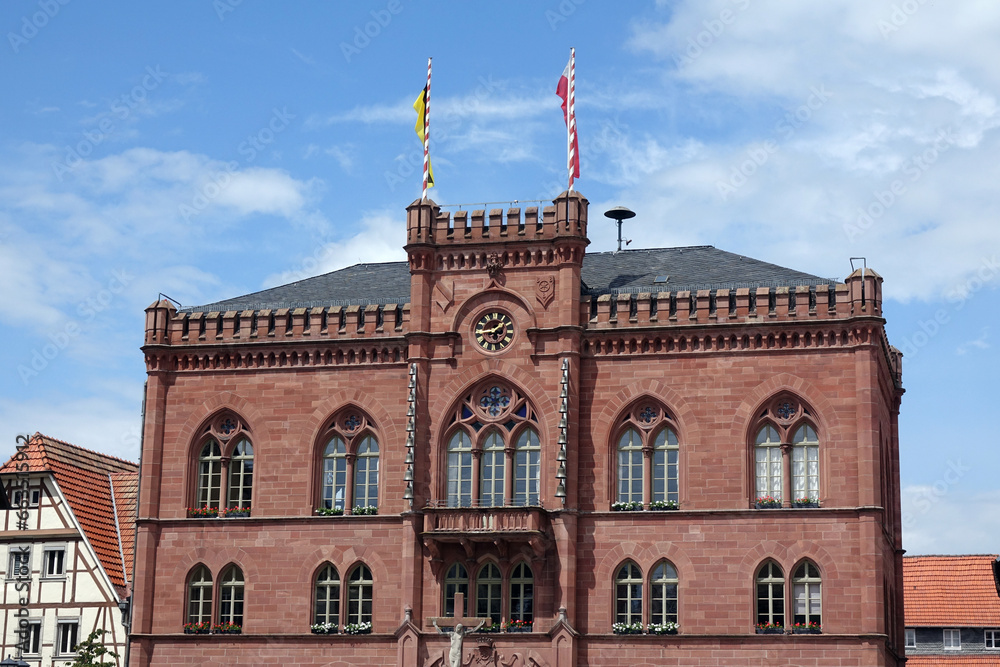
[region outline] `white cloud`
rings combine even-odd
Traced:
[[[317,244],[312,253],[301,259],[296,267],[266,278],[262,286],[266,288],[286,284],[361,263],[373,263],[406,260],[406,255],[402,248],[405,243],[405,223],[401,216],[385,212],[373,212],[364,216],[360,223],[361,231],[347,239]]]
[[[972,340],[962,343],[956,350],[957,354],[963,355],[972,350],[986,350],[992,348],[988,341],[989,335],[989,327],[983,327],[980,336]]]
[[[923,4],[915,14],[894,18],[899,28],[883,38],[879,21],[891,19],[896,4],[831,1],[819,5],[758,0],[671,3],[662,20],[634,24],[630,47],[662,62],[660,86],[687,94],[692,108],[712,109],[719,131],[698,131],[702,145],[684,148],[684,139],[663,134],[634,138],[625,127],[617,147],[623,159],[608,181],[628,186],[621,199],[643,216],[642,233],[652,238],[708,243],[834,278],[847,275],[847,257],[861,255],[886,278],[886,296],[902,299],[937,299],[976,273],[990,250],[1000,246],[1000,228],[996,224],[995,183],[1000,180],[998,74],[980,58],[1000,54],[1000,6]],[[799,257],[823,257],[819,266],[803,266]],[[678,230],[678,221],[698,221],[694,228]]]
[[[941,481],[932,486],[909,486],[902,489],[903,546],[909,555],[932,554],[998,553],[996,536],[1000,533],[1000,492],[996,491],[974,494],[966,493]]]

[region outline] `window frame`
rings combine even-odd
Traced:
[[[21,543],[19,544],[15,543],[8,546],[8,553],[6,577],[6,581],[12,581],[20,577],[30,577],[33,572],[32,565],[33,545]],[[15,563],[15,559],[18,561],[24,561],[23,565],[27,565],[27,573],[17,573],[22,564]],[[28,550],[23,550],[25,546]]]
[[[645,582],[641,568],[633,560],[627,560],[619,565],[615,570],[614,583],[614,603],[612,607],[614,623],[632,624],[636,622],[643,623],[643,590],[645,586]],[[619,609],[623,601],[627,608],[624,612]],[[622,593],[622,587],[627,588],[623,597]]]
[[[482,563],[477,571],[474,586],[476,592],[475,601],[476,615],[480,617],[491,617],[491,622],[499,624],[505,619],[504,611],[505,596],[504,577],[503,572],[497,563],[491,560],[487,560]],[[496,576],[485,576],[484,572],[489,568],[495,571]],[[482,589],[484,586],[489,587],[484,597]],[[496,607],[496,614],[493,613],[494,602]],[[485,611],[483,606],[484,600],[486,602]],[[470,584],[470,590],[474,587]]]
[[[66,555],[67,550],[66,545],[45,545],[43,548],[43,555],[41,573],[40,579],[64,579],[66,576]],[[50,559],[55,560],[54,554],[59,554],[59,559],[60,571],[56,573],[49,573]]]
[[[328,509],[338,509],[347,510],[348,490],[349,483],[348,476],[349,471],[347,446],[343,437],[337,432],[328,438],[321,455],[320,468],[320,499],[318,507]],[[327,479],[333,480],[328,484]],[[329,499],[327,492],[329,488]]]
[[[218,583],[219,590],[216,617],[218,624],[229,623],[239,626],[241,630],[245,623],[246,591],[246,578],[241,568],[236,563],[231,563],[222,569]],[[227,603],[231,607],[227,613],[224,608]],[[239,576],[230,579],[230,576],[235,574]],[[230,597],[227,600],[227,592]]]
[[[946,651],[962,651],[961,630],[957,628],[944,628],[942,631],[943,649]],[[949,646],[949,638],[953,639],[957,638],[957,645],[953,643]]]
[[[19,642],[22,649],[22,653],[27,656],[40,656],[43,644],[42,641],[42,631],[43,619],[37,618],[28,618],[27,623],[28,632],[25,639],[22,643],[19,637]]]
[[[473,452],[473,440],[470,435],[465,429],[458,428],[448,438],[446,450],[446,501],[448,507],[472,507],[473,503],[475,459]]]
[[[1000,650],[1000,629],[988,628],[990,629],[984,629],[984,647],[988,650]]]
[[[648,581],[649,595],[649,624],[679,623],[679,574],[673,563],[666,559],[660,559],[650,570]],[[656,603],[660,603],[663,607],[659,614],[653,611]],[[657,578],[657,572],[662,568],[670,568],[664,572],[664,577]],[[668,589],[673,586],[673,597],[668,596]],[[655,590],[659,587],[663,587],[663,591],[659,596]],[[668,609],[672,600],[674,610],[672,614]],[[673,576],[669,576],[672,570]]]
[[[313,625],[330,623],[339,629],[341,618],[341,598],[343,591],[342,581],[338,570],[332,563],[326,562],[317,572],[313,579]],[[321,581],[320,577],[328,573],[332,571],[334,579],[328,578]],[[320,593],[321,588],[326,589],[325,598],[321,602]],[[326,609],[324,613],[320,613],[320,604],[325,604]]]
[[[510,570],[506,587],[507,591],[508,615],[510,619],[533,624],[534,614],[535,588],[535,580],[533,568],[526,560],[520,560],[513,564]],[[515,612],[515,600],[519,601],[518,608]],[[519,591],[515,596],[515,586],[519,587]],[[517,573],[527,570],[527,575]]]
[[[513,461],[513,492],[511,502],[514,506],[525,507],[540,506],[541,490],[541,443],[537,428],[526,424],[511,436],[515,438]],[[523,492],[518,489],[522,482],[524,487]]]
[[[373,622],[374,610],[374,577],[370,568],[365,563],[356,563],[349,571],[347,579],[347,604],[344,624]],[[362,573],[361,578],[354,580],[354,574],[363,571],[367,572],[367,580]],[[365,601],[370,606],[366,615],[364,609]],[[351,609],[355,604],[357,609]],[[357,596],[354,595],[357,590]]]
[[[255,457],[256,453],[252,443],[248,437],[240,436],[230,449],[228,479],[226,493],[227,503],[226,507],[252,508]],[[238,490],[235,498],[233,492]]]
[[[461,613],[462,618],[467,616],[470,605],[470,594],[471,582],[468,570],[462,563],[456,561],[450,565],[446,571],[444,581],[442,607],[444,616],[457,616],[454,609],[455,593],[462,593],[464,607]]]
[[[353,478],[352,483],[353,487],[351,507],[378,507],[379,499],[379,470],[381,453],[378,440],[375,434],[370,431],[360,433],[354,439],[358,444],[354,444]],[[361,490],[365,491],[363,499],[358,495]],[[348,458],[349,472],[351,467],[351,459]]]
[[[811,559],[804,559],[794,567],[791,582],[791,596],[793,623],[818,623],[822,626],[822,574],[817,565]],[[799,594],[799,586],[804,594],[805,614],[798,614]],[[818,606],[818,611],[813,614],[814,601]],[[812,597],[813,589],[817,589],[818,596]],[[799,576],[800,571],[804,570],[804,574]]]
[[[755,624],[759,625],[765,623],[778,624],[783,628],[787,627],[787,617],[786,582],[783,568],[774,559],[768,559],[757,568],[754,579],[754,611]],[[762,600],[767,600],[767,612],[762,616],[761,605]],[[767,597],[761,597],[761,586],[767,586]],[[776,602],[781,604],[781,610],[776,612],[774,608]],[[766,567],[769,571],[768,576],[762,575]],[[780,587],[779,593],[775,594],[775,587]],[[780,621],[774,620],[780,615]],[[773,569],[778,570],[775,575]]]
[[[214,604],[215,600],[214,589],[215,580],[210,569],[204,564],[199,563],[189,573],[186,586],[186,596],[185,623],[212,623],[214,616]],[[203,572],[207,574],[207,581],[201,578],[198,584],[199,598],[196,602],[192,595],[195,589],[195,576]],[[192,603],[197,603],[199,610],[197,616],[192,615]],[[207,590],[207,598],[204,596]],[[207,608],[207,619],[205,612]]]
[[[904,628],[904,648],[917,648],[916,639],[916,630],[913,628]]]
[[[506,442],[500,430],[496,427],[487,429],[481,439],[481,446],[479,460],[479,485],[478,504],[482,507],[501,507],[505,505],[505,492],[507,476],[507,465]]]
[[[80,622],[78,618],[57,618],[56,625],[56,640],[54,644],[54,655],[58,657],[71,657],[77,655],[76,648],[80,641],[79,634],[79,628]],[[72,628],[72,635],[73,641],[67,651],[63,648],[65,644],[64,628]]]

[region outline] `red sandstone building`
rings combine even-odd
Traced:
[[[448,665],[448,640],[427,619],[456,615],[486,619],[497,631],[466,636],[461,663],[468,665],[901,665],[903,635],[897,420],[901,394],[900,355],[885,339],[879,275],[858,269],[841,284],[705,246],[586,254],[588,201],[570,191],[545,208],[446,213],[426,199],[407,208],[407,262],[358,266],[180,313],[165,300],[148,307],[144,350],[148,371],[131,642],[132,665]]]

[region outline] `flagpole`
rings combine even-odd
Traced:
[[[570,68],[568,85],[567,120],[567,130],[568,172],[568,190],[572,192],[574,188],[574,174],[575,158],[574,151],[575,119],[575,48],[571,47]]]
[[[432,60],[429,56],[427,66],[427,76],[423,122],[424,126],[424,138],[423,142],[424,146],[423,167],[423,182],[422,201],[426,201],[427,197],[429,166],[429,116],[431,93],[431,64]]]

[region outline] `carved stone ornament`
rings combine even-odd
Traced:
[[[487,287],[504,286],[506,281],[503,271],[503,262],[500,254],[493,252],[487,258],[486,267],[489,278],[487,282]]]
[[[555,294],[555,277],[551,275],[536,279],[536,298],[543,308],[547,308],[554,298]]]

